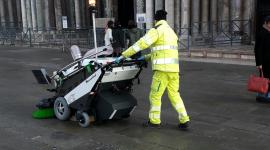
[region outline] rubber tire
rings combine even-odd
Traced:
[[[83,122],[80,122],[79,120],[79,125],[84,128],[88,127],[90,124],[90,119],[89,115],[85,112],[83,112],[80,114],[83,120]]]
[[[69,119],[71,115],[71,111],[64,97],[59,97],[55,100],[54,105],[54,112],[56,117],[60,120],[65,121]],[[61,113],[58,108],[59,108],[59,106],[60,104],[63,110],[62,111]]]

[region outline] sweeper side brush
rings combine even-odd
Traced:
[[[53,108],[53,101],[55,101],[51,98],[47,99],[43,99],[36,105],[37,109],[38,110],[34,110],[32,114],[32,117],[36,119],[47,119],[55,117],[54,111]],[[51,80],[47,73],[45,69],[41,68],[43,69],[37,70],[32,70],[32,72],[36,78],[39,84],[48,85],[51,83]]]
[[[44,109],[39,108],[32,113],[32,117],[36,119],[46,119],[53,118],[55,117],[54,110],[53,108],[42,108]]]

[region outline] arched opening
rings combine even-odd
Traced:
[[[118,18],[115,18],[120,22],[123,27],[127,27],[127,24],[129,20],[134,20],[134,0],[118,0]]]

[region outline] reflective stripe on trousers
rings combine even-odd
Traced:
[[[151,118],[153,120],[160,120],[160,113],[158,113],[150,112],[149,114],[149,118]]]
[[[150,111],[152,112],[156,111],[160,111],[161,109],[161,107],[159,106],[151,106]]]

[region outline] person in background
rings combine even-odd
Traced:
[[[142,29],[138,28],[137,27],[136,23],[132,20],[129,20],[128,23],[128,29],[126,34],[127,42],[127,46],[129,47],[136,43],[140,38],[144,36],[145,33],[144,32]],[[141,57],[141,52],[139,52],[137,53],[130,58],[136,59],[140,57]]]
[[[254,50],[255,52],[256,65],[259,70],[260,68],[263,72],[264,77],[270,79],[270,16],[267,16],[264,21],[264,23],[262,27],[263,28],[256,38],[256,42]],[[268,94],[263,96],[266,96],[266,98],[270,99],[270,94],[268,91]]]
[[[104,42],[105,40],[105,46],[112,46],[113,37],[112,34],[112,30],[114,22],[110,20],[111,21],[108,21],[105,31]]]
[[[120,56],[122,50],[125,46],[124,38],[124,34],[121,24],[117,21],[115,21],[114,28],[112,30],[113,42],[112,46],[114,50],[113,51],[112,57],[113,55],[113,57],[117,57]]]

